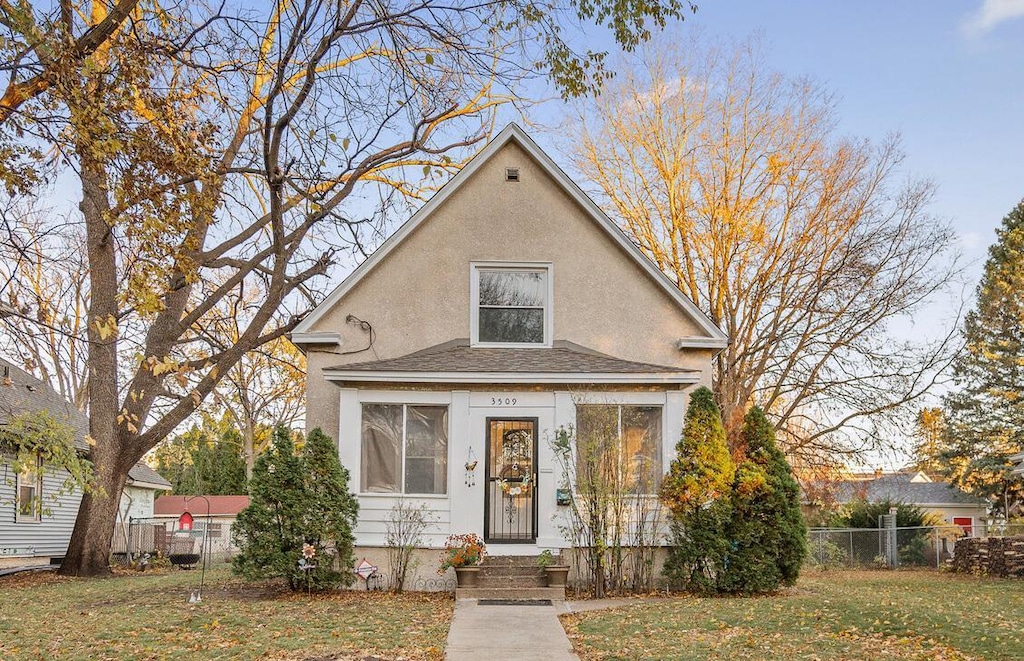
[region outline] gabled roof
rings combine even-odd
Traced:
[[[567,341],[555,341],[551,348],[471,348],[469,339],[459,339],[396,358],[324,368],[327,380],[344,381],[463,382],[550,382],[573,383],[609,382],[696,383],[700,377],[700,371],[619,359]]]
[[[345,295],[449,198],[485,163],[509,142],[514,142],[530,155],[561,189],[584,210],[629,257],[668,294],[671,299],[707,334],[707,338],[700,338],[702,348],[723,348],[728,345],[728,336],[682,292],[565,173],[517,124],[511,122],[480,152],[407,221],[382,244],[296,326],[292,334],[292,341],[298,343],[316,343],[326,341],[311,331],[316,322],[338,303]]]
[[[86,440],[90,423],[86,416],[50,386],[7,360],[0,358],[0,425],[6,424],[11,417],[26,411],[35,411],[46,410],[57,419],[70,425],[74,430],[74,443],[76,448],[84,453],[89,453],[90,447]],[[165,479],[144,463],[139,462],[129,470],[128,481],[136,486],[163,489],[169,489],[173,486]]]
[[[75,431],[75,447],[82,451],[88,451],[89,447],[85,439],[88,432],[89,422],[87,417],[49,385],[8,361],[0,357],[0,425],[7,423],[12,417],[28,411],[34,412],[44,410],[61,422],[69,424]]]
[[[154,516],[179,516],[186,510],[196,516],[235,516],[249,505],[250,500],[248,495],[221,495],[199,496],[164,495],[157,498],[154,504]]]
[[[869,502],[891,501],[914,505],[961,505],[984,506],[986,502],[969,494],[946,482],[938,481],[921,481],[916,473],[885,474],[869,480],[845,480],[836,483],[836,502],[846,503],[862,497]]]
[[[172,489],[172,484],[149,466],[142,462],[138,462],[129,471],[128,480],[128,484],[134,486],[142,488],[167,489]]]

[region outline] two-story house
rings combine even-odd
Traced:
[[[634,459],[665,470],[673,456],[691,389],[710,384],[712,357],[728,344],[725,336],[517,125],[509,125],[301,322],[291,337],[308,355],[307,427],[320,427],[336,437],[341,461],[348,468],[362,508],[356,534],[361,554],[381,558],[372,548],[384,546],[388,512],[399,497],[427,503],[437,519],[423,540],[437,549],[450,533],[475,532],[485,537],[490,554],[527,554],[569,546],[558,528],[560,473],[549,443],[560,428],[577,428],[588,405],[613,413]]]

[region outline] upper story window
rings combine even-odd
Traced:
[[[535,265],[473,264],[472,297],[473,301],[471,339],[474,345],[524,345],[551,346],[552,308],[551,304],[552,294],[551,265],[547,264]]]

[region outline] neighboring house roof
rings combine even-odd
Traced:
[[[1009,461],[1013,464],[1017,464],[1012,472],[1022,474],[1024,474],[1024,451],[1015,455],[1009,456]]]
[[[422,207],[357,268],[319,305],[300,322],[290,336],[296,344],[337,342],[338,333],[311,331],[317,321],[340,301],[349,291],[422,223],[446,200],[451,197],[474,172],[510,141],[514,141],[529,154],[562,190],[584,210],[641,269],[660,286],[707,336],[679,339],[680,347],[723,348],[728,345],[728,336],[683,293],[565,173],[518,125],[511,123],[496,136]]]
[[[60,421],[65,422],[73,427],[75,432],[75,445],[79,450],[88,451],[89,447],[85,439],[88,432],[88,418],[50,386],[7,360],[0,358],[0,424],[6,424],[11,417],[29,411],[35,412],[45,410]]]
[[[89,425],[88,417],[76,408],[49,385],[8,361],[0,357],[0,425],[5,424],[13,416],[28,411],[38,411],[45,410],[58,419],[72,426],[75,432],[74,439],[75,447],[79,450],[88,453],[90,447],[86,441]],[[148,466],[140,462],[130,469],[128,478],[129,484],[143,488],[170,489],[172,485]]]
[[[396,358],[331,367],[324,370],[327,379],[355,381],[474,381],[474,375],[489,382],[511,381],[522,382],[533,380],[569,382],[617,381],[621,379],[662,382],[698,382],[700,371],[622,360],[567,341],[554,341],[552,348],[470,348],[469,339],[459,339]]]
[[[164,495],[156,499],[154,506],[154,516],[179,516],[186,510],[196,516],[235,516],[249,505],[250,500],[248,495],[220,495],[198,496]]]
[[[141,488],[164,489],[171,489],[173,485],[145,463],[139,462],[129,470],[128,480],[128,484]]]
[[[987,506],[986,502],[963,491],[949,483],[940,481],[921,481],[915,473],[884,474],[873,479],[847,480],[836,482],[836,501],[843,503],[862,498],[870,502],[879,502],[887,500],[908,504],[926,506],[962,505],[977,506]]]

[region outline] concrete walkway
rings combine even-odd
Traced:
[[[446,661],[476,661],[483,659],[498,661],[572,661],[578,659],[558,619],[559,611],[553,606],[504,606],[478,605],[475,599],[461,599],[457,602],[447,640]]]
[[[512,660],[532,661],[536,660],[569,661],[578,660],[558,618],[559,615],[617,608],[634,604],[668,601],[666,597],[618,598],[572,601],[556,601],[553,606],[480,606],[475,599],[457,599],[446,645],[446,661],[464,661],[484,658],[497,661]]]

